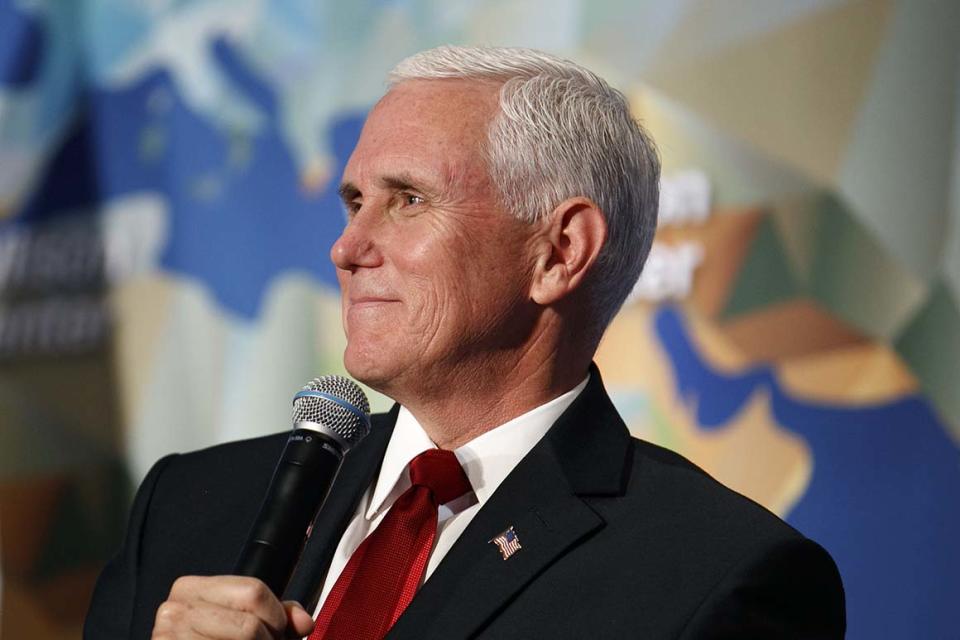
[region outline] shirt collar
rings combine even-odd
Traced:
[[[519,462],[547,432],[551,426],[584,389],[589,379],[589,374],[580,384],[564,394],[482,434],[454,451],[473,487],[477,502],[482,506]],[[410,485],[407,465],[415,456],[436,446],[410,411],[401,406],[365,516],[370,521],[383,509],[390,506]]]

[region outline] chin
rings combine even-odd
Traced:
[[[379,358],[376,350],[366,350],[352,349],[349,345],[344,353],[344,365],[350,376],[377,391],[386,395],[392,375],[389,367],[380,354]]]

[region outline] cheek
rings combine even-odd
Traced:
[[[515,246],[503,244],[503,234],[500,228],[491,230],[481,225],[470,228],[456,224],[457,219],[453,216],[446,218],[436,218],[407,229],[411,232],[395,245],[405,250],[393,254],[398,273],[402,278],[407,305],[409,327],[412,339],[420,343],[461,338],[468,338],[468,334],[483,333],[488,326],[498,322],[515,307],[526,277],[518,271],[521,261]]]
[[[469,263],[465,256],[457,256],[456,251],[435,245],[430,247],[421,244],[415,246],[405,257],[404,282],[411,339],[421,343],[434,342],[439,336],[458,331],[458,327],[463,323],[462,316],[472,314],[470,290],[464,271],[464,262]]]
[[[498,324],[514,305],[516,301],[517,274],[492,267],[484,262],[476,260],[477,256],[460,256],[453,268],[439,268],[435,270],[429,293],[426,318],[435,328],[434,332],[455,339],[471,341],[479,335],[487,333],[491,327]]]
[[[452,249],[449,238],[439,229],[421,226],[417,229],[411,229],[412,233],[399,245],[403,248],[395,257],[397,272],[404,281],[403,286],[416,301],[416,305],[426,311],[443,303],[451,284],[457,277],[456,250]]]
[[[424,343],[431,342],[441,332],[451,319],[451,314],[456,312],[457,301],[453,300],[441,274],[418,274],[408,274],[406,286],[407,300],[406,309],[407,313],[406,326],[409,341]]]

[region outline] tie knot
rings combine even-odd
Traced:
[[[447,503],[471,491],[471,485],[454,453],[448,450],[436,449],[429,449],[416,456],[409,464],[411,483],[416,486],[424,486],[431,491],[438,505]]]

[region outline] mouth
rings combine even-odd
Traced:
[[[398,302],[398,300],[394,299],[371,296],[364,296],[360,297],[351,297],[348,302],[349,302],[348,306],[350,310],[358,310],[370,308],[374,308],[388,304]]]

